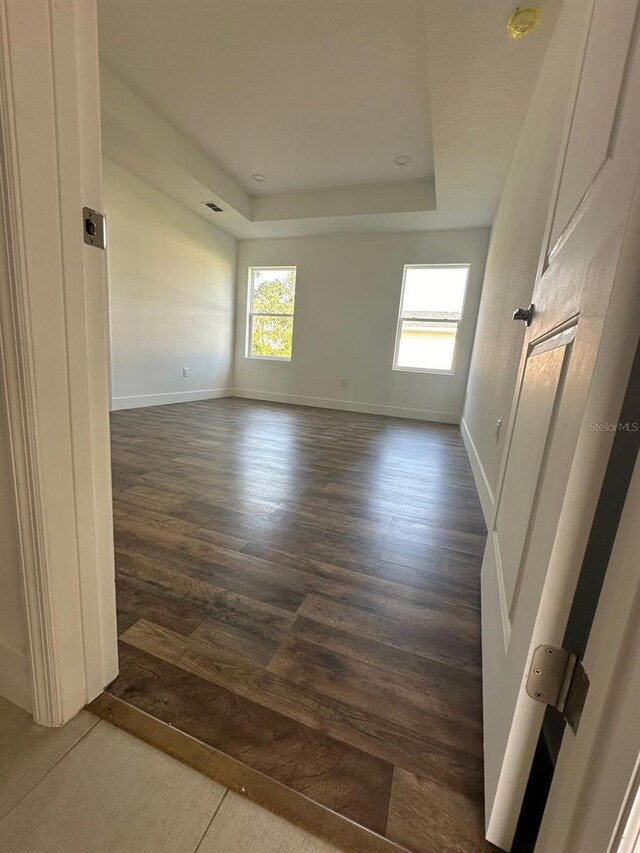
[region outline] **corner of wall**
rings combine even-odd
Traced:
[[[236,383],[236,370],[238,335],[238,303],[240,282],[239,277],[240,264],[241,240],[237,239],[235,242],[235,251],[233,275],[233,302],[232,323],[231,346],[231,356],[228,377],[229,396],[233,396]]]
[[[238,241],[212,222],[206,221],[191,210],[158,190],[141,177],[121,166],[104,160],[105,203],[110,221],[108,265],[112,410],[161,405],[228,396],[233,383],[233,369],[238,251]],[[132,238],[130,222],[133,217],[142,224]]]

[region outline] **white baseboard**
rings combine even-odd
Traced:
[[[393,417],[406,418],[452,424],[458,424],[460,419],[459,415],[451,413],[400,407],[334,399],[310,397],[237,388],[230,391],[230,396],[296,405],[324,408],[389,416]]]
[[[112,411],[227,397],[235,397],[306,406],[358,412],[452,424],[458,424],[460,420],[459,414],[351,401],[267,392],[249,389],[208,389],[194,392],[175,392],[162,394],[121,397],[112,398]]]
[[[32,678],[30,662],[27,656],[8,647],[0,645],[0,696],[30,713],[33,709],[32,694]]]
[[[207,389],[198,391],[184,392],[178,392],[112,398],[111,411],[135,408],[187,402],[200,400],[213,399],[231,396],[233,392],[229,389]]]
[[[470,462],[475,482],[482,508],[487,528],[489,528],[492,518],[494,506],[494,496],[476,447],[471,436],[464,418],[460,418],[460,425],[461,433]]]

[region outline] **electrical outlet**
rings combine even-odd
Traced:
[[[343,387],[345,387],[347,383],[347,379],[343,377],[340,381],[340,385]]]
[[[495,438],[495,442],[498,443],[500,435],[502,423],[502,419],[498,418],[496,423]]]
[[[188,378],[189,376],[189,368],[187,367],[183,367],[182,373],[184,378]]]

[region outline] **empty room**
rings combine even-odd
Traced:
[[[0,778],[0,847],[19,853],[119,851],[302,853],[481,853],[632,853],[640,824],[638,706],[640,582],[630,563],[638,545],[638,338],[640,78],[636,0],[544,0],[533,6],[453,0],[1,0],[2,92],[2,345],[3,407],[0,428],[2,598],[0,602],[0,737],[10,756]],[[28,225],[49,221],[46,236]]]

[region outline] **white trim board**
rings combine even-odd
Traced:
[[[489,529],[492,518],[494,507],[494,496],[476,447],[463,416],[460,420],[460,428],[464,444],[468,455],[487,528]]]
[[[287,404],[365,413],[459,425],[460,416],[454,413],[443,412],[335,399],[302,396],[249,389],[206,389],[192,392],[173,392],[112,398],[111,409],[113,411],[229,397],[259,400]]]
[[[118,397],[113,398],[111,402],[111,411],[127,409],[156,406],[210,399],[214,399],[233,396],[234,392],[230,389],[205,389],[191,392],[172,392],[157,394],[150,394],[134,396]]]
[[[29,712],[33,711],[32,682],[32,674],[30,660],[26,655],[4,645],[0,645],[0,696],[19,707]]]
[[[248,389],[236,389],[229,392],[229,396],[289,404],[372,414],[452,424],[459,424],[460,418],[459,414],[368,403],[325,398],[310,397]]]
[[[35,722],[49,726],[63,725],[115,678],[118,672],[108,418],[108,349],[106,339],[106,282],[104,252],[80,240],[80,212],[84,205],[103,210],[100,171],[100,129],[96,1],[0,0],[0,247],[0,333],[16,498],[30,662],[29,683]],[[10,652],[13,689],[20,689],[21,660]],[[28,227],[36,219],[47,222],[46,230]]]

